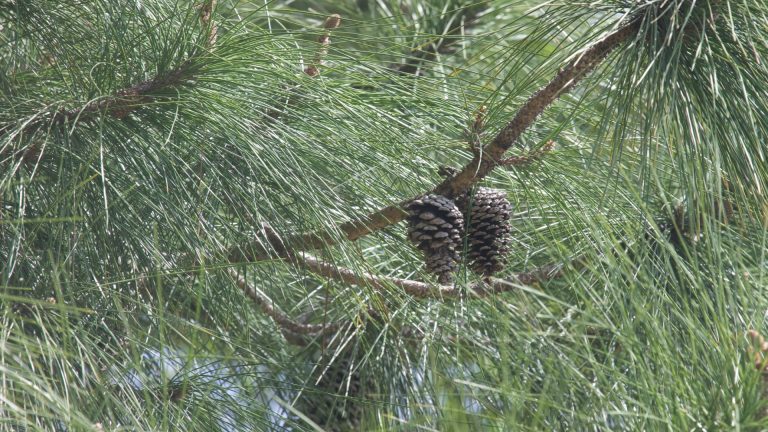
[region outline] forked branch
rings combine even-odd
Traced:
[[[562,276],[565,265],[551,265],[529,272],[517,274],[514,281],[510,281],[490,278],[483,283],[463,290],[454,286],[433,285],[418,281],[377,276],[369,273],[361,273],[322,261],[301,251],[334,245],[337,236],[329,232],[302,234],[284,241],[270,227],[265,225],[262,232],[264,237],[255,239],[248,248],[231,250],[228,257],[231,262],[238,262],[268,259],[276,253],[278,257],[321,276],[360,286],[365,286],[384,291],[392,287],[399,287],[413,297],[423,299],[430,298],[447,299],[468,296],[484,297],[513,290],[521,284],[528,285]],[[551,150],[553,143],[549,143],[537,153],[523,157],[503,159],[504,153],[516,143],[524,131],[529,128],[543,111],[563,94],[568,92],[583,78],[587,75],[618,46],[635,35],[640,23],[636,21],[619,29],[591,47],[561,70],[552,81],[533,95],[520,109],[515,116],[496,136],[489,144],[479,151],[478,131],[482,126],[484,112],[479,112],[473,128],[474,135],[470,142],[473,147],[474,158],[464,168],[435,187],[431,192],[451,197],[455,197],[489,174],[498,165],[516,165],[527,163]],[[411,199],[398,204],[386,207],[360,220],[348,222],[338,226],[338,230],[347,240],[354,240],[403,220],[408,215],[403,208]],[[308,332],[309,328],[302,328],[286,317],[275,313],[275,309],[262,293],[248,287],[244,280],[238,279],[240,287],[281,325],[296,333]],[[580,267],[582,261],[576,260],[573,265]],[[316,76],[307,71],[310,76]]]
[[[456,174],[448,178],[432,189],[431,193],[454,197],[459,195],[486,176],[496,167],[503,164],[514,164],[514,159],[503,159],[504,153],[516,143],[524,131],[528,129],[545,109],[560,97],[571,90],[616,48],[636,35],[640,27],[640,21],[634,21],[612,33],[589,48],[565,67],[546,85],[529,98],[513,118],[482,151],[476,153],[474,158]],[[404,220],[407,214],[402,207],[413,199],[413,197],[398,204],[388,206],[361,219],[350,221],[337,226],[336,232],[327,232],[298,234],[286,241],[294,248],[306,250],[330,246],[338,242],[339,238],[353,241],[371,233],[377,231]],[[235,258],[244,258],[243,254],[234,254]]]
[[[362,273],[326,262],[304,252],[296,252],[290,249],[287,245],[270,226],[264,224],[262,232],[263,237],[262,248],[273,250],[273,256],[287,261],[296,267],[303,268],[317,275],[354,285],[367,286],[379,291],[388,291],[395,286],[404,290],[407,294],[420,299],[451,299],[469,296],[474,297],[484,297],[513,290],[522,285],[529,285],[561,277],[566,266],[561,264],[545,266],[532,271],[519,273],[514,276],[512,280],[507,280],[491,278],[485,282],[472,286],[465,290],[455,286],[431,284],[414,280],[378,276],[368,273]],[[581,266],[581,260],[575,260],[572,265],[577,267]]]
[[[292,319],[283,312],[279,310],[272,300],[264,293],[260,290],[247,282],[243,276],[233,269],[228,269],[228,274],[234,279],[238,286],[266,315],[270,317],[281,327],[293,333],[304,335],[315,335],[333,332],[337,330],[341,325],[337,323],[317,324],[304,324]]]
[[[492,278],[464,289],[455,286],[437,285],[414,280],[378,276],[368,273],[362,273],[326,262],[304,252],[293,253],[271,227],[264,225],[262,231],[263,249],[272,251],[271,258],[283,259],[296,267],[304,269],[319,276],[353,285],[369,287],[377,291],[386,292],[394,288],[400,288],[414,298],[424,300],[428,299],[447,300],[470,297],[481,298],[516,290],[522,285],[530,285],[562,277],[567,266],[562,264],[544,266],[531,271],[518,273],[512,279],[502,279]],[[334,322],[322,324],[303,324],[291,318],[280,310],[266,294],[247,282],[243,276],[233,269],[228,269],[228,273],[236,282],[239,287],[265,314],[273,319],[282,329],[291,342],[301,345],[307,342],[304,336],[315,337],[335,332],[343,326],[344,322]],[[569,265],[580,269],[583,265],[582,260],[575,260]],[[376,316],[376,311],[369,311],[369,315]]]

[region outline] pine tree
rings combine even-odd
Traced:
[[[751,0],[599,0],[587,2],[539,2],[527,0],[281,0],[258,2],[156,0],[151,2],[12,0],[0,3],[0,309],[0,430],[723,430],[768,428],[764,355],[767,231],[768,3]],[[430,250],[430,224],[415,220],[437,201],[451,241]],[[487,216],[493,226],[472,224]]]

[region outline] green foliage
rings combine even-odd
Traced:
[[[335,430],[302,410],[320,402],[363,412],[366,430],[764,430],[762,378],[747,351],[746,330],[764,328],[766,272],[766,70],[767,5],[751,0],[536,2],[517,0],[390,0],[218,2],[211,24],[200,19],[200,4],[170,0],[143,2],[30,0],[0,3],[0,327],[0,430]],[[638,34],[616,50],[584,82],[552,104],[509,153],[519,156],[554,139],[557,149],[532,165],[497,169],[482,184],[505,190],[514,207],[512,254],[500,276],[519,286],[514,291],[486,298],[416,300],[395,285],[386,291],[322,277],[278,259],[230,263],[227,252],[248,244],[266,222],[280,234],[327,232],[328,245],[313,254],[356,272],[433,282],[400,223],[353,242],[345,241],[337,225],[428,191],[440,181],[439,166],[463,167],[471,158],[466,130],[481,106],[489,107],[482,143],[489,143],[525,100],[594,42],[631,20],[639,20]],[[338,331],[300,346],[239,289],[227,273],[234,267],[290,317],[312,323],[342,322]],[[332,12],[343,15],[318,78],[301,73],[316,57],[322,21]],[[516,284],[515,273],[579,257],[580,266],[567,265],[564,277],[531,286]],[[322,381],[324,368],[349,379],[336,388]],[[465,289],[480,280],[463,268],[455,284]],[[352,379],[367,383],[364,391],[349,391]]]

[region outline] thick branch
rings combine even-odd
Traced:
[[[502,158],[505,152],[515,144],[524,131],[530,127],[544,110],[561,96],[569,91],[588,74],[617,47],[634,36],[640,27],[639,20],[619,29],[594,45],[560,71],[551,82],[535,93],[519,110],[515,116],[497,135],[492,142],[485,146],[464,168],[435,187],[431,192],[451,197],[460,195],[475,183],[487,176],[494,168],[503,162]],[[359,238],[404,220],[407,214],[403,209],[403,205],[413,200],[409,199],[398,204],[389,206],[361,219],[344,223],[338,226],[338,230],[345,239],[353,241]],[[291,246],[305,250],[333,245],[337,241],[332,232],[301,234],[287,241]],[[243,258],[243,254],[235,254],[236,257]]]
[[[635,22],[618,30],[594,45],[560,71],[551,82],[535,93],[519,110],[515,116],[480,153],[455,176],[447,179],[434,189],[435,193],[453,197],[463,193],[474,183],[485,177],[497,166],[505,152],[515,144],[524,131],[530,127],[544,110],[562,95],[570,91],[576,84],[593,70],[612,50],[637,33],[640,23]]]

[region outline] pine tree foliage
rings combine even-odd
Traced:
[[[767,428],[764,368],[754,360],[747,330],[765,333],[767,137],[768,4],[751,0],[601,0],[586,2],[538,2],[523,0],[342,0],[205,1],[15,0],[0,2],[0,264],[0,430],[711,430]],[[467,240],[464,236],[452,285],[440,285],[424,269],[423,257],[409,242],[402,204],[435,191],[464,192],[474,186],[503,190],[510,202],[508,255],[493,279],[472,273]]]

